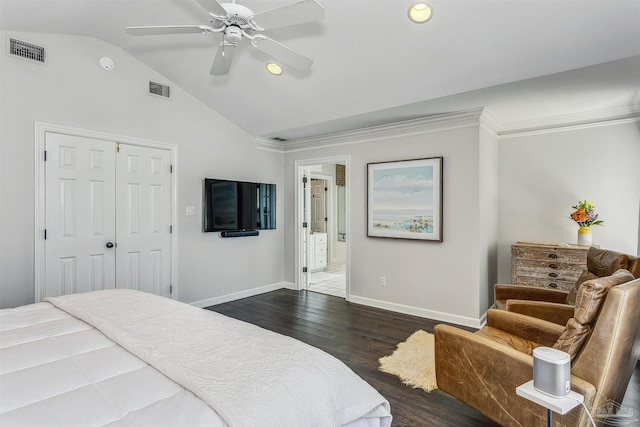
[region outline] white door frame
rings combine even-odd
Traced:
[[[44,231],[46,223],[46,213],[45,198],[46,192],[45,177],[45,162],[44,155],[47,133],[54,133],[91,138],[132,145],[170,150],[171,156],[171,162],[173,169],[171,176],[171,221],[172,225],[171,244],[171,283],[173,288],[172,299],[179,299],[178,272],[178,252],[177,179],[177,170],[178,148],[175,144],[166,143],[129,136],[36,121],[35,128],[34,160],[35,164],[35,188],[34,245],[35,251],[34,255],[35,293],[35,302],[41,302],[45,294],[46,278],[46,248],[44,236]]]
[[[345,202],[346,206],[345,225],[347,238],[345,244],[345,267],[346,301],[350,300],[350,223],[350,213],[351,209],[350,200],[350,174],[351,170],[350,163],[350,155],[339,156],[295,161],[295,179],[294,192],[295,214],[295,242],[294,246],[295,256],[295,284],[294,289],[299,290],[303,289],[304,278],[302,270],[303,261],[302,258],[303,250],[302,246],[303,238],[303,231],[302,224],[304,220],[302,208],[302,183],[303,169],[309,166],[327,164],[344,164],[346,168],[346,174],[345,179],[347,183],[345,191]],[[325,175],[322,179],[328,179]]]

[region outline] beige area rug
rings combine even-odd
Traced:
[[[435,370],[434,343],[434,335],[422,330],[418,330],[409,337],[406,341],[399,344],[393,354],[379,359],[380,366],[378,370],[398,376],[404,384],[417,388],[421,388],[428,392],[437,389]]]

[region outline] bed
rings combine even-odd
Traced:
[[[0,311],[0,426],[128,426],[301,427],[389,427],[391,423],[389,404],[378,392],[333,356],[296,340],[220,314],[154,295],[131,290],[106,290],[49,298],[43,302]]]

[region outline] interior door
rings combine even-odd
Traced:
[[[327,233],[327,222],[326,199],[326,181],[319,179],[312,179],[311,192],[312,214],[312,228],[313,232],[323,233]]]
[[[169,297],[171,293],[171,203],[170,150],[119,144],[116,165],[116,185],[117,191],[116,214],[117,219],[116,226],[117,245],[116,276],[117,287],[135,289]]]
[[[171,154],[169,150],[121,144],[105,140],[47,132],[45,144],[47,156],[45,164],[45,274],[44,297],[111,288],[131,288],[171,297]]]
[[[115,288],[115,144],[109,141],[52,133],[48,133],[46,139],[45,187],[46,221],[45,296],[55,296],[78,292]]]
[[[311,191],[310,168],[302,168],[302,220],[303,222],[301,226],[302,230],[301,234],[302,262],[302,284],[304,289],[308,289],[310,285],[311,266],[310,241],[311,211]]]

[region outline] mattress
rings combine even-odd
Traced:
[[[106,301],[113,301],[114,306],[127,307],[116,296],[125,295],[128,302],[153,306],[141,292],[111,290],[85,294],[90,300],[71,301],[72,308],[63,307],[70,302],[65,296],[56,301],[39,303],[12,309],[0,310],[0,426],[56,425],[63,426],[231,426],[282,426],[293,420],[300,427],[305,425],[363,427],[389,427],[391,419],[387,402],[373,390],[359,389],[362,384],[339,381],[323,387],[343,399],[348,408],[326,408],[326,397],[320,396],[315,399],[322,408],[313,407],[314,401],[300,403],[287,386],[280,388],[276,383],[287,377],[280,372],[270,379],[267,374],[254,375],[246,370],[225,376],[228,369],[223,361],[211,354],[205,360],[200,356],[181,365],[183,347],[191,345],[172,338],[170,346],[157,338],[156,333],[165,334],[172,322],[180,327],[184,336],[194,335],[197,342],[203,338],[191,333],[178,314],[185,308],[187,317],[206,312],[204,320],[222,321],[226,329],[258,328],[234,319],[159,297],[152,297],[160,316],[149,323],[153,332],[148,338],[152,341],[139,343],[134,321],[123,312],[114,314],[115,320],[107,321],[107,315],[94,319],[82,319],[83,313],[70,314],[75,310],[88,312],[92,318],[102,307],[105,313],[115,310]],[[371,395],[373,399],[363,405],[358,416],[346,415],[349,420],[335,424],[320,411],[343,412],[354,406],[349,400],[349,390],[339,390],[337,385],[355,389],[361,395]],[[261,343],[272,338],[278,343],[282,336],[263,330],[257,331],[259,343],[244,342],[231,345],[244,345],[242,352],[249,353],[265,348]],[[273,382],[264,386],[274,394],[252,393],[260,384],[247,383],[246,379],[255,377]],[[202,354],[209,354],[210,349],[204,345]],[[326,362],[321,355],[318,367]],[[179,351],[172,356],[172,347]],[[282,417],[282,424],[273,417]],[[245,380],[229,381],[235,377]],[[192,350],[188,355],[201,353]],[[220,404],[217,400],[230,400]],[[238,365],[235,359],[230,366]],[[290,410],[292,414],[280,415]]]

